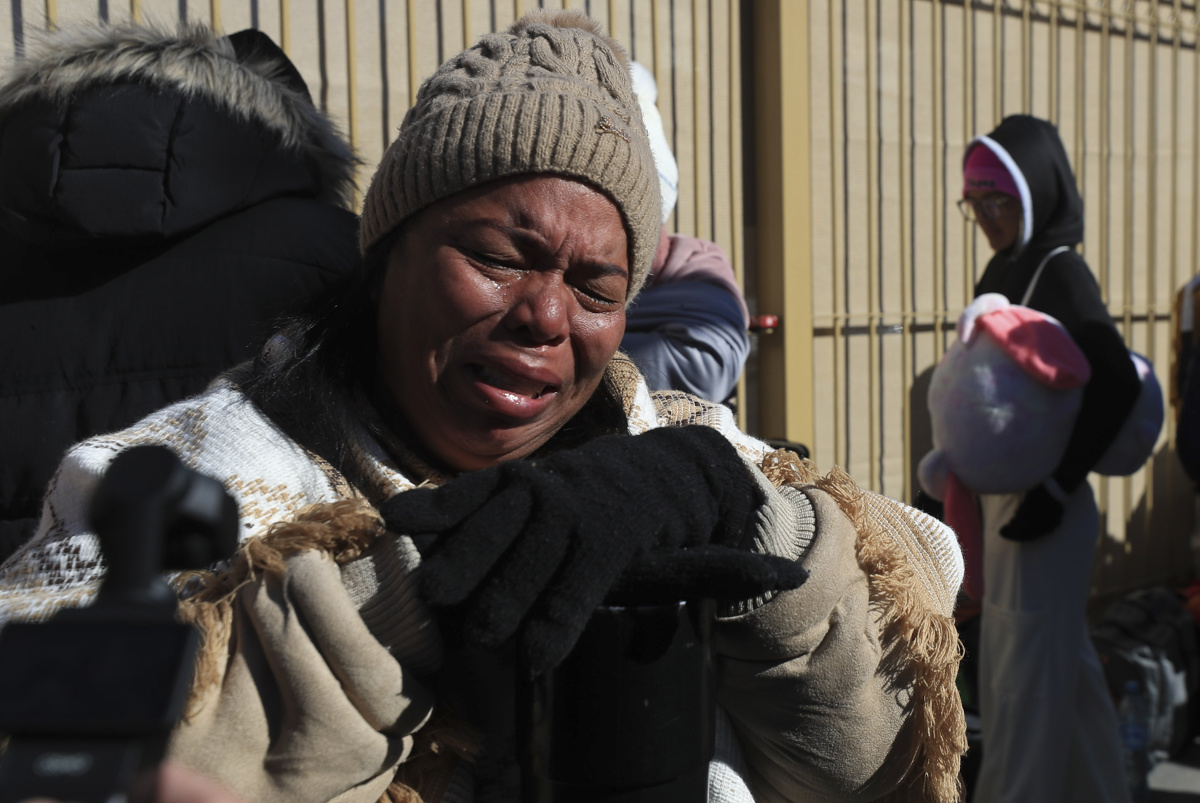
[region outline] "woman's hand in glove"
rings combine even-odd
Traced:
[[[801,584],[805,573],[788,560],[743,551],[753,532],[762,497],[748,467],[725,437],[705,426],[659,428],[638,436],[613,435],[543,458],[519,460],[468,473],[441,487],[403,492],[380,507],[389,530],[411,535],[422,554],[421,593],[432,605],[457,609],[467,641],[493,647],[516,635],[525,664],[536,674],[556,665],[570,652],[596,606],[603,602],[632,563],[636,567],[620,588],[622,600],[636,596],[741,598]]]

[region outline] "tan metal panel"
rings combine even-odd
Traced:
[[[901,4],[897,28],[900,36],[897,48],[898,70],[898,153],[896,178],[899,184],[899,199],[896,205],[899,215],[899,299],[903,342],[900,347],[900,381],[897,385],[901,393],[898,406],[901,436],[899,447],[901,480],[899,499],[914,499],[915,490],[910,456],[913,450],[914,423],[925,406],[914,403],[913,395],[908,390],[916,378],[912,358],[915,349],[914,314],[910,277],[913,273],[911,212],[910,201],[913,197],[913,177],[911,169],[911,84],[906,66],[910,59],[908,49],[911,43],[912,17],[912,4]]]
[[[347,133],[352,146],[357,150],[360,146],[359,95],[357,61],[360,54],[357,48],[357,35],[353,2],[346,2],[344,6],[345,45],[346,95],[346,103]]]
[[[323,107],[328,96],[328,92],[325,80],[325,66],[322,61],[321,36],[321,20],[318,16],[315,3],[291,2],[289,9],[289,45],[286,52],[304,79],[315,103]]]
[[[0,13],[0,52],[4,58],[2,63],[9,63],[21,54],[17,52],[19,46],[23,49],[25,32],[24,27],[25,22],[21,15],[22,10],[20,6],[15,6],[10,4],[6,13]]]
[[[905,4],[881,4],[877,7],[873,37],[881,43],[877,65],[879,99],[875,125],[879,133],[874,182],[880,208],[875,263],[876,282],[879,301],[881,334],[877,338],[878,383],[880,387],[877,432],[881,491],[895,497],[906,498],[905,448],[909,419],[906,389],[912,378],[908,358],[911,348],[908,322],[907,271],[909,256],[905,251],[908,189],[905,141],[909,138],[905,128],[907,104],[902,38],[890,47],[881,46],[887,37],[902,36],[908,11]]]
[[[669,2],[669,0],[628,0],[620,21],[627,33],[621,41],[627,43],[632,58],[642,63],[656,75],[656,79],[660,78],[656,71],[655,50],[655,28],[656,8]],[[671,110],[663,102],[661,79],[660,81],[660,105],[664,106],[664,124]]]
[[[281,12],[288,3],[272,2],[260,2],[258,7],[257,22],[257,27],[268,35],[278,44],[282,47]],[[244,28],[254,27],[252,19],[248,19]],[[137,0],[144,10],[146,5],[145,0]]]
[[[812,262],[811,293],[814,325],[831,334],[814,345],[814,375],[823,378],[813,389],[815,418],[812,439],[807,443],[820,466],[843,461],[843,436],[845,412],[840,393],[845,363],[840,357],[841,321],[835,313],[841,307],[842,287],[840,280],[844,238],[842,229],[845,185],[840,171],[844,141],[840,126],[843,96],[837,78],[843,58],[841,46],[840,16],[835,14],[837,0],[817,0],[810,5],[810,45],[814,76],[824,76],[826,80],[813,80],[809,88],[812,112],[810,118],[811,178],[814,196],[820,198],[810,208],[812,232],[810,251]]]
[[[712,199],[713,185],[712,154],[714,133],[713,127],[712,82],[710,63],[710,0],[694,0],[689,4],[680,3],[691,15],[691,25],[688,29],[681,28],[677,17],[676,57],[691,75],[693,91],[690,98],[684,97],[679,99],[691,107],[692,129],[694,133],[692,193],[695,219],[694,236],[713,240],[713,222]],[[685,43],[691,57],[683,63]]]
[[[947,250],[934,247],[943,225],[944,210],[940,201],[941,189],[937,183],[941,156],[937,141],[941,130],[936,88],[941,74],[938,68],[937,51],[930,49],[928,43],[934,39],[941,12],[940,5],[913,3],[909,30],[912,43],[910,75],[911,79],[910,125],[912,190],[907,206],[911,241],[911,273],[907,285],[911,286],[911,306],[914,312],[913,323],[931,320],[935,310],[942,309],[943,261]],[[941,339],[927,335],[915,335],[919,341],[927,339],[927,346],[933,348]],[[948,52],[948,63],[957,67],[962,60]],[[962,69],[950,69],[948,75],[962,75]],[[927,58],[913,58],[914,53],[926,53]],[[923,363],[918,360],[914,367],[919,372]]]
[[[712,239],[722,247],[735,263],[735,269],[740,268],[740,260],[734,256],[734,229],[740,226],[740,214],[735,220],[733,180],[733,166],[741,157],[740,147],[734,147],[733,129],[741,125],[735,114],[741,109],[732,96],[734,81],[732,42],[730,18],[737,4],[728,0],[712,0],[706,13],[711,46],[698,48],[697,52],[706,53],[711,61],[711,73],[707,99],[709,108],[708,118],[711,122],[711,172],[709,189],[712,208]]]
[[[320,46],[317,56],[321,71],[321,101],[324,109],[339,122],[344,133],[349,134],[350,122],[350,106],[348,65],[347,31],[345,8],[342,3],[329,3],[324,6],[324,14],[318,21],[319,29],[318,42]]]
[[[493,14],[491,3],[486,0],[460,0],[462,7],[464,47],[472,45],[478,40],[480,36],[493,30],[492,18]]]
[[[606,26],[612,36],[627,47],[633,59],[637,59],[632,50],[632,17],[631,10],[632,0],[608,0],[600,5],[607,7],[607,17]],[[595,10],[595,1],[593,14],[599,19],[605,19],[602,7],[599,11]]]
[[[784,320],[776,334],[759,339],[758,372],[757,426],[762,435],[786,438],[808,444],[814,443],[813,394],[812,272],[811,227],[812,197],[810,139],[814,115],[809,115],[810,66],[809,45],[816,37],[810,35],[810,2],[763,0],[754,6],[758,38],[755,43],[755,98],[757,178],[756,201],[757,212],[753,251],[757,266],[757,304],[772,304]]]
[[[98,4],[95,0],[44,0],[40,3],[26,1],[22,3],[26,16],[27,31],[54,26],[63,27],[77,23],[94,22],[101,19]]]
[[[211,23],[213,6],[220,18],[220,25],[218,29],[226,33],[231,33],[247,29],[252,27],[252,17],[250,4],[243,2],[230,2],[230,0],[217,0],[209,10],[209,19]],[[110,9],[114,5],[110,0]],[[191,12],[198,17],[202,15]]]
[[[346,65],[350,98],[347,131],[351,132],[356,149],[366,164],[372,166],[378,162],[390,136],[390,128],[387,122],[390,99],[385,89],[387,76],[384,69],[387,62],[384,57],[387,38],[386,16],[381,16],[381,6],[347,4],[345,17],[347,58]],[[359,183],[362,187],[371,175],[369,166],[359,171]]]
[[[350,116],[343,124],[363,162],[358,171],[360,195],[373,173],[373,169],[392,140],[401,114],[407,106],[407,76],[403,29],[405,18],[403,5],[394,3],[380,4],[359,3],[345,14],[347,55],[346,68],[353,103],[348,106]]]
[[[518,9],[518,0],[493,0],[491,4],[496,24],[494,30],[502,30],[506,28],[519,17],[521,12]]]
[[[278,8],[279,22],[278,42],[280,46],[285,52],[289,52],[291,45],[291,17],[290,0],[279,0]]]
[[[943,39],[945,43],[943,90],[945,97],[956,102],[947,104],[943,111],[945,117],[943,157],[939,161],[942,176],[937,211],[944,220],[945,232],[943,265],[942,292],[934,307],[940,319],[932,324],[940,335],[953,324],[959,312],[970,300],[978,273],[976,255],[981,239],[976,228],[964,219],[954,205],[962,193],[961,164],[967,144],[976,136],[992,127],[991,105],[976,99],[974,75],[975,43],[982,40],[990,48],[993,42],[990,34],[976,36],[976,17],[963,8],[946,6]],[[936,244],[930,242],[929,247],[936,249]],[[986,23],[994,20],[989,16]]]
[[[408,32],[410,98],[415,99],[417,90],[422,82],[433,74],[441,62],[438,44],[442,41],[438,27],[437,5],[426,0],[408,0]]]
[[[436,39],[440,42],[441,48],[437,60],[438,64],[450,58],[468,46],[464,29],[464,10],[462,0],[437,0],[436,4],[430,1],[431,6],[436,5],[438,12],[436,20],[438,34]]]
[[[866,268],[866,299],[868,312],[867,359],[866,365],[853,367],[852,371],[864,369],[867,379],[868,393],[862,414],[867,419],[860,432],[871,470],[867,474],[860,474],[876,488],[883,487],[878,458],[882,453],[880,418],[882,410],[882,389],[880,381],[880,338],[878,332],[882,302],[879,284],[881,245],[879,227],[882,205],[879,199],[879,184],[878,141],[881,137],[879,121],[879,52],[877,18],[869,1],[863,7],[864,25],[863,35],[867,44],[865,122],[866,128],[865,189],[868,213],[865,220]]]
[[[740,2],[729,0],[727,15],[727,45],[729,52],[728,69],[730,93],[729,115],[727,121],[730,131],[730,150],[728,158],[731,165],[729,184],[717,187],[714,191],[718,197],[727,196],[731,198],[731,232],[728,249],[740,286],[746,287],[745,255],[746,251],[744,220],[743,179],[742,95],[740,66],[742,57],[741,46],[741,16]],[[745,370],[739,380],[737,395],[737,410],[739,425],[749,431],[750,408],[747,378]]]
[[[656,60],[654,69],[660,85],[659,107],[671,109],[671,121],[668,125],[668,137],[672,143],[679,169],[679,197],[675,211],[675,230],[693,236],[699,236],[697,213],[697,197],[700,191],[697,173],[697,146],[700,135],[692,108],[695,98],[696,76],[694,70],[692,39],[692,0],[665,0],[656,4],[655,23]],[[668,86],[668,92],[664,95],[661,89]]]
[[[138,0],[125,4],[110,2],[110,20],[139,19],[143,22],[160,26],[170,30],[176,27],[178,16],[178,0]],[[207,9],[203,7],[189,9],[191,18],[207,21]],[[95,2],[89,4],[91,15],[98,17],[95,13]]]

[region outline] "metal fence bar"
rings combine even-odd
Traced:
[[[830,155],[831,168],[830,173],[831,184],[829,197],[832,202],[831,232],[832,236],[832,258],[830,266],[833,271],[833,309],[835,313],[845,311],[844,290],[841,283],[841,269],[843,265],[844,239],[839,235],[838,212],[845,209],[836,202],[840,195],[844,195],[836,167],[844,162],[844,156],[838,160],[836,145]],[[845,346],[840,329],[835,325],[832,344],[834,369],[833,384],[835,399],[833,410],[834,460],[841,465],[848,463],[847,449],[845,403],[838,397],[845,392],[846,373],[844,360],[839,358],[844,354]],[[830,77],[843,75],[843,68],[838,58],[835,17],[836,10],[841,6],[838,0],[829,0],[829,56],[828,73]],[[829,94],[829,118],[831,129],[831,140],[836,143],[836,121],[840,119],[838,108],[838,93],[832,90]]]
[[[932,203],[933,207],[933,245],[935,325],[946,321],[946,316],[942,311],[947,309],[948,294],[946,248],[946,218],[944,196],[945,179],[944,171],[947,149],[945,123],[941,100],[944,94],[944,75],[946,67],[945,53],[939,47],[934,49],[933,69],[934,73],[933,89],[934,95],[931,141],[933,153]],[[934,0],[930,4],[933,26],[932,40],[938,43],[944,35],[945,6],[941,0]],[[946,342],[935,335],[934,352],[936,359],[941,360]]]
[[[1021,109],[1030,112],[1033,108],[1033,99],[1031,59],[1032,44],[1032,22],[1031,18],[1032,0],[1028,0],[1024,5],[1022,12],[1021,45]]]
[[[881,309],[882,300],[879,293],[881,195],[879,191],[879,163],[876,144],[881,140],[878,124],[880,98],[879,94],[878,9],[876,4],[874,15],[868,10],[864,27],[864,37],[866,44],[866,80],[867,88],[866,121],[867,134],[873,141],[866,149],[867,206],[865,223],[866,243],[866,301],[873,314]],[[866,454],[871,487],[881,487],[880,461],[883,453],[881,440],[882,390],[879,375],[881,369],[878,337],[868,338],[868,397],[871,401]]]
[[[1159,39],[1160,27],[1157,12],[1152,20],[1148,53],[1150,90],[1147,94],[1150,111],[1147,120],[1149,126],[1146,171],[1149,178],[1147,215],[1148,219],[1148,233],[1146,251],[1146,263],[1150,268],[1144,272],[1146,299],[1156,299],[1158,243],[1158,194],[1156,190],[1158,178],[1159,90]],[[1144,484],[1143,527],[1149,532],[1154,510],[1154,463],[1152,460],[1141,473]],[[1144,352],[1153,364],[1156,357],[1156,315],[1152,306],[1146,310],[1149,318],[1146,328],[1147,344]],[[1122,480],[1126,516],[1130,516],[1134,508],[1133,477]],[[1134,263],[1130,261],[1126,266],[1126,273],[1132,277],[1136,272],[1128,269]],[[1136,299],[1130,295],[1128,306],[1132,312]],[[1131,336],[1127,341],[1132,345],[1134,340]]]
[[[910,277],[913,272],[911,206],[914,197],[913,190],[911,156],[911,121],[908,95],[911,91],[907,64],[911,64],[910,43],[912,32],[912,4],[901,4],[898,51],[900,65],[899,74],[899,115],[900,119],[898,144],[900,193],[900,265],[902,274],[900,306],[904,325],[910,324],[914,307]],[[902,453],[907,464],[913,448],[912,413],[909,392],[902,392],[901,397]],[[910,331],[905,334],[901,350],[901,373],[906,383],[912,383],[915,376],[913,368],[915,361],[915,333]],[[903,482],[903,500],[913,500],[915,491],[911,470],[905,470]]]
[[[726,24],[724,28],[728,33],[726,41],[728,53],[727,77],[729,89],[728,115],[725,121],[730,131],[729,148],[725,156],[729,161],[731,215],[729,219],[729,241],[731,248],[730,255],[738,282],[742,287],[746,287],[745,243],[743,221],[745,220],[743,162],[744,144],[741,119],[743,104],[740,66],[742,57],[741,44],[742,33],[740,3],[735,0],[725,0],[727,8]],[[738,423],[743,429],[747,429],[750,418],[749,392],[744,371],[739,380],[737,392]],[[714,186],[714,192],[720,191]]]
[[[964,49],[964,59],[968,62],[964,67],[964,71],[969,77],[964,83],[964,130],[962,139],[964,146],[982,131],[978,121],[979,107],[973,87],[976,81],[977,69],[973,56],[975,27],[977,20],[977,15],[969,15],[964,25],[968,33],[968,41]],[[971,259],[963,259],[960,282],[965,291],[973,292],[976,275],[976,267]],[[962,254],[974,253],[979,234],[975,226],[959,224],[964,233]],[[942,316],[942,320],[947,323],[950,319],[948,309]],[[962,164],[960,155],[956,165]],[[998,89],[993,97],[999,97]],[[943,352],[939,349],[939,358]],[[945,310],[944,306],[938,310]]]
[[[279,0],[280,29],[280,47],[286,53],[290,53],[292,48],[291,21],[291,5],[290,0]]]

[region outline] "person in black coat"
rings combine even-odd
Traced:
[[[128,24],[70,30],[48,36],[39,51],[14,67],[0,87],[0,337],[0,528],[0,558],[18,548],[36,526],[47,484],[67,447],[86,437],[124,427],[173,401],[201,392],[215,375],[255,354],[279,317],[316,297],[358,265],[356,215],[351,211],[358,160],[334,124],[315,108],[300,73],[268,36],[252,29],[224,37],[193,24],[174,34]]]
[[[995,253],[975,288],[976,295],[999,292],[1009,300],[1057,318],[1084,353],[1092,372],[1064,456],[1051,478],[1024,494],[980,496],[984,546],[984,581],[979,660],[983,760],[972,799],[974,803],[1015,800],[1120,803],[1128,800],[1122,769],[1116,717],[1100,663],[1086,631],[1086,608],[1094,552],[1100,530],[1098,512],[1087,475],[1112,443],[1137,400],[1141,385],[1126,345],[1112,321],[1090,269],[1075,249],[1083,238],[1083,206],[1063,144],[1051,122],[1024,115],[1006,117],[996,129],[969,144],[964,160],[964,195],[959,207],[978,224]]]
[[[1113,323],[1091,270],[1075,248],[1083,240],[1083,205],[1062,143],[1053,124],[1024,114],[1006,118],[986,139],[1003,147],[1019,168],[1028,198],[1008,205],[1009,212],[1019,215],[1017,237],[993,256],[976,286],[975,297],[991,292],[1004,294],[1011,303],[1028,306],[1057,318],[1087,357],[1092,374],[1067,449],[1053,480],[1066,495],[1075,491],[1113,441],[1137,399],[1140,384],[1127,347]],[[1061,520],[1062,509],[1051,490],[1041,486],[1027,496],[1005,535],[1022,541],[1050,533]],[[980,216],[979,225],[987,232],[989,222]],[[986,194],[982,187],[970,194]]]

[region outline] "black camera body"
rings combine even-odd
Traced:
[[[168,736],[181,715],[190,688],[200,636],[193,626],[175,621],[176,597],[162,577],[163,571],[203,568],[231,555],[237,543],[237,505],[217,481],[189,470],[166,447],[140,446],[117,455],[101,481],[91,503],[90,518],[107,563],[106,576],[91,607],[61,610],[44,623],[10,623],[0,631],[0,732],[10,738],[0,761],[0,803],[13,803],[37,796],[81,803],[150,800]]]
[[[558,666],[532,680],[517,685],[517,743],[522,772],[522,803],[702,803],[707,800],[709,762],[715,753],[716,686],[712,630],[716,607],[710,599],[637,606],[602,606],[597,609],[571,654]]]

